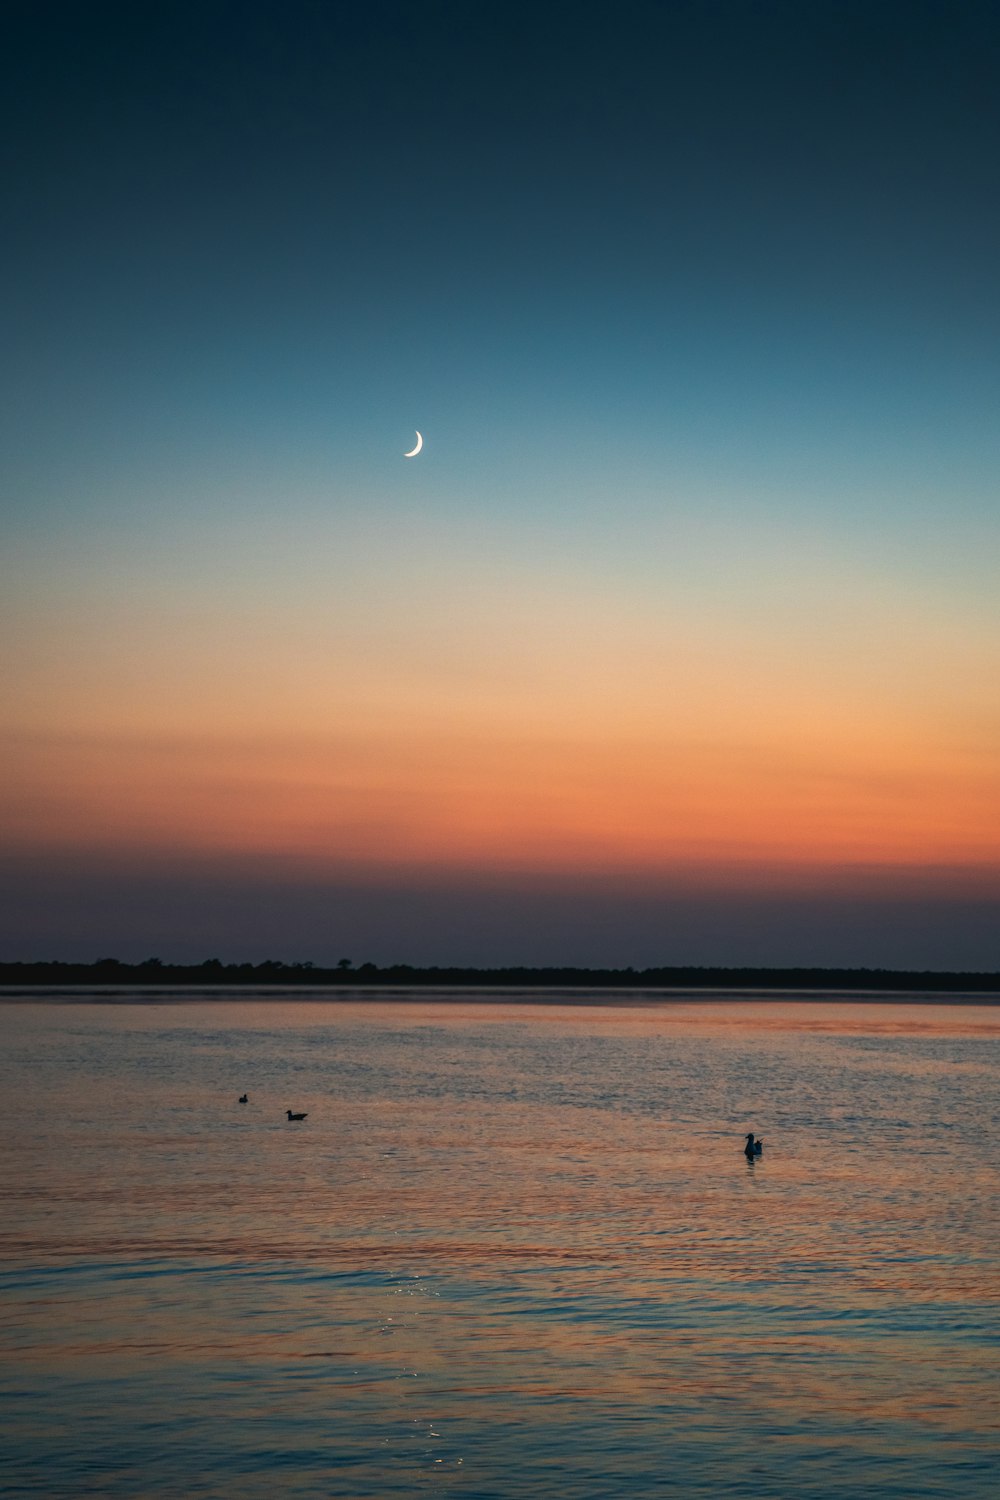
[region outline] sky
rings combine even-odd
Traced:
[[[1000,12],[991,0],[660,0],[659,4],[279,3],[13,3],[4,14],[0,445],[0,957],[509,964],[784,964],[1000,970]]]

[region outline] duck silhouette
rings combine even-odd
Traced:
[[[751,1132],[746,1135],[746,1143],[744,1149],[744,1153],[749,1160],[762,1155],[763,1146],[763,1142],[755,1139],[754,1133]]]
[[[290,1121],[303,1121],[307,1116],[307,1112],[296,1113],[290,1110],[286,1110],[287,1119]]]
[[[248,1094],[244,1094],[239,1098],[238,1102],[242,1104],[248,1103]]]

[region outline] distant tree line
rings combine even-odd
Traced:
[[[355,964],[343,958],[334,967],[323,967],[307,961],[265,960],[259,963],[224,963],[216,957],[197,964],[174,964],[154,957],[135,964],[108,957],[92,963],[54,961],[0,962],[0,985],[175,986],[308,986],[364,988],[369,987],[463,987],[644,990],[675,989],[741,989],[1000,993],[1000,972],[957,972],[848,968],[788,968],[685,966],[603,969],[570,966],[473,968],[469,967]]]

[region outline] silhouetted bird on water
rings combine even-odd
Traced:
[[[287,1119],[290,1121],[303,1121],[307,1116],[307,1112],[297,1113],[290,1110],[286,1110]]]
[[[756,1157],[762,1155],[763,1142],[755,1139],[753,1132],[747,1134],[744,1153],[749,1161]]]
[[[238,1102],[245,1105],[248,1101],[248,1097],[246,1093],[239,1098]]]

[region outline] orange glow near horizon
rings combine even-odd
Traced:
[[[656,743],[627,738],[540,740],[434,733],[424,730],[409,737],[360,732],[332,738],[178,739],[25,736],[18,741],[4,780],[6,843],[11,848],[281,856],[319,865],[388,868],[416,863],[436,867],[581,871],[804,866],[883,863],[982,867],[1000,859],[1000,775],[955,753],[950,759],[912,749],[905,759],[876,744],[823,745]]]
[[[389,527],[356,517],[342,539],[359,570],[331,575],[336,535],[317,526],[291,543],[277,522],[234,543],[231,573],[217,574],[218,547],[162,562],[141,588],[128,583],[131,554],[66,559],[36,601],[18,584],[0,782],[0,836],[9,851],[121,853],[130,857],[272,857],[314,870],[553,873],[692,872],[765,882],[773,873],[883,865],[982,870],[1000,866],[1000,714],[983,690],[1000,672],[1000,635],[977,593],[962,599],[888,578],[869,560],[857,566],[805,530],[713,526],[710,516],[667,531],[650,519],[646,550],[610,539],[603,513],[579,521],[592,550],[570,558],[555,524],[527,552],[497,523],[430,512]]]

